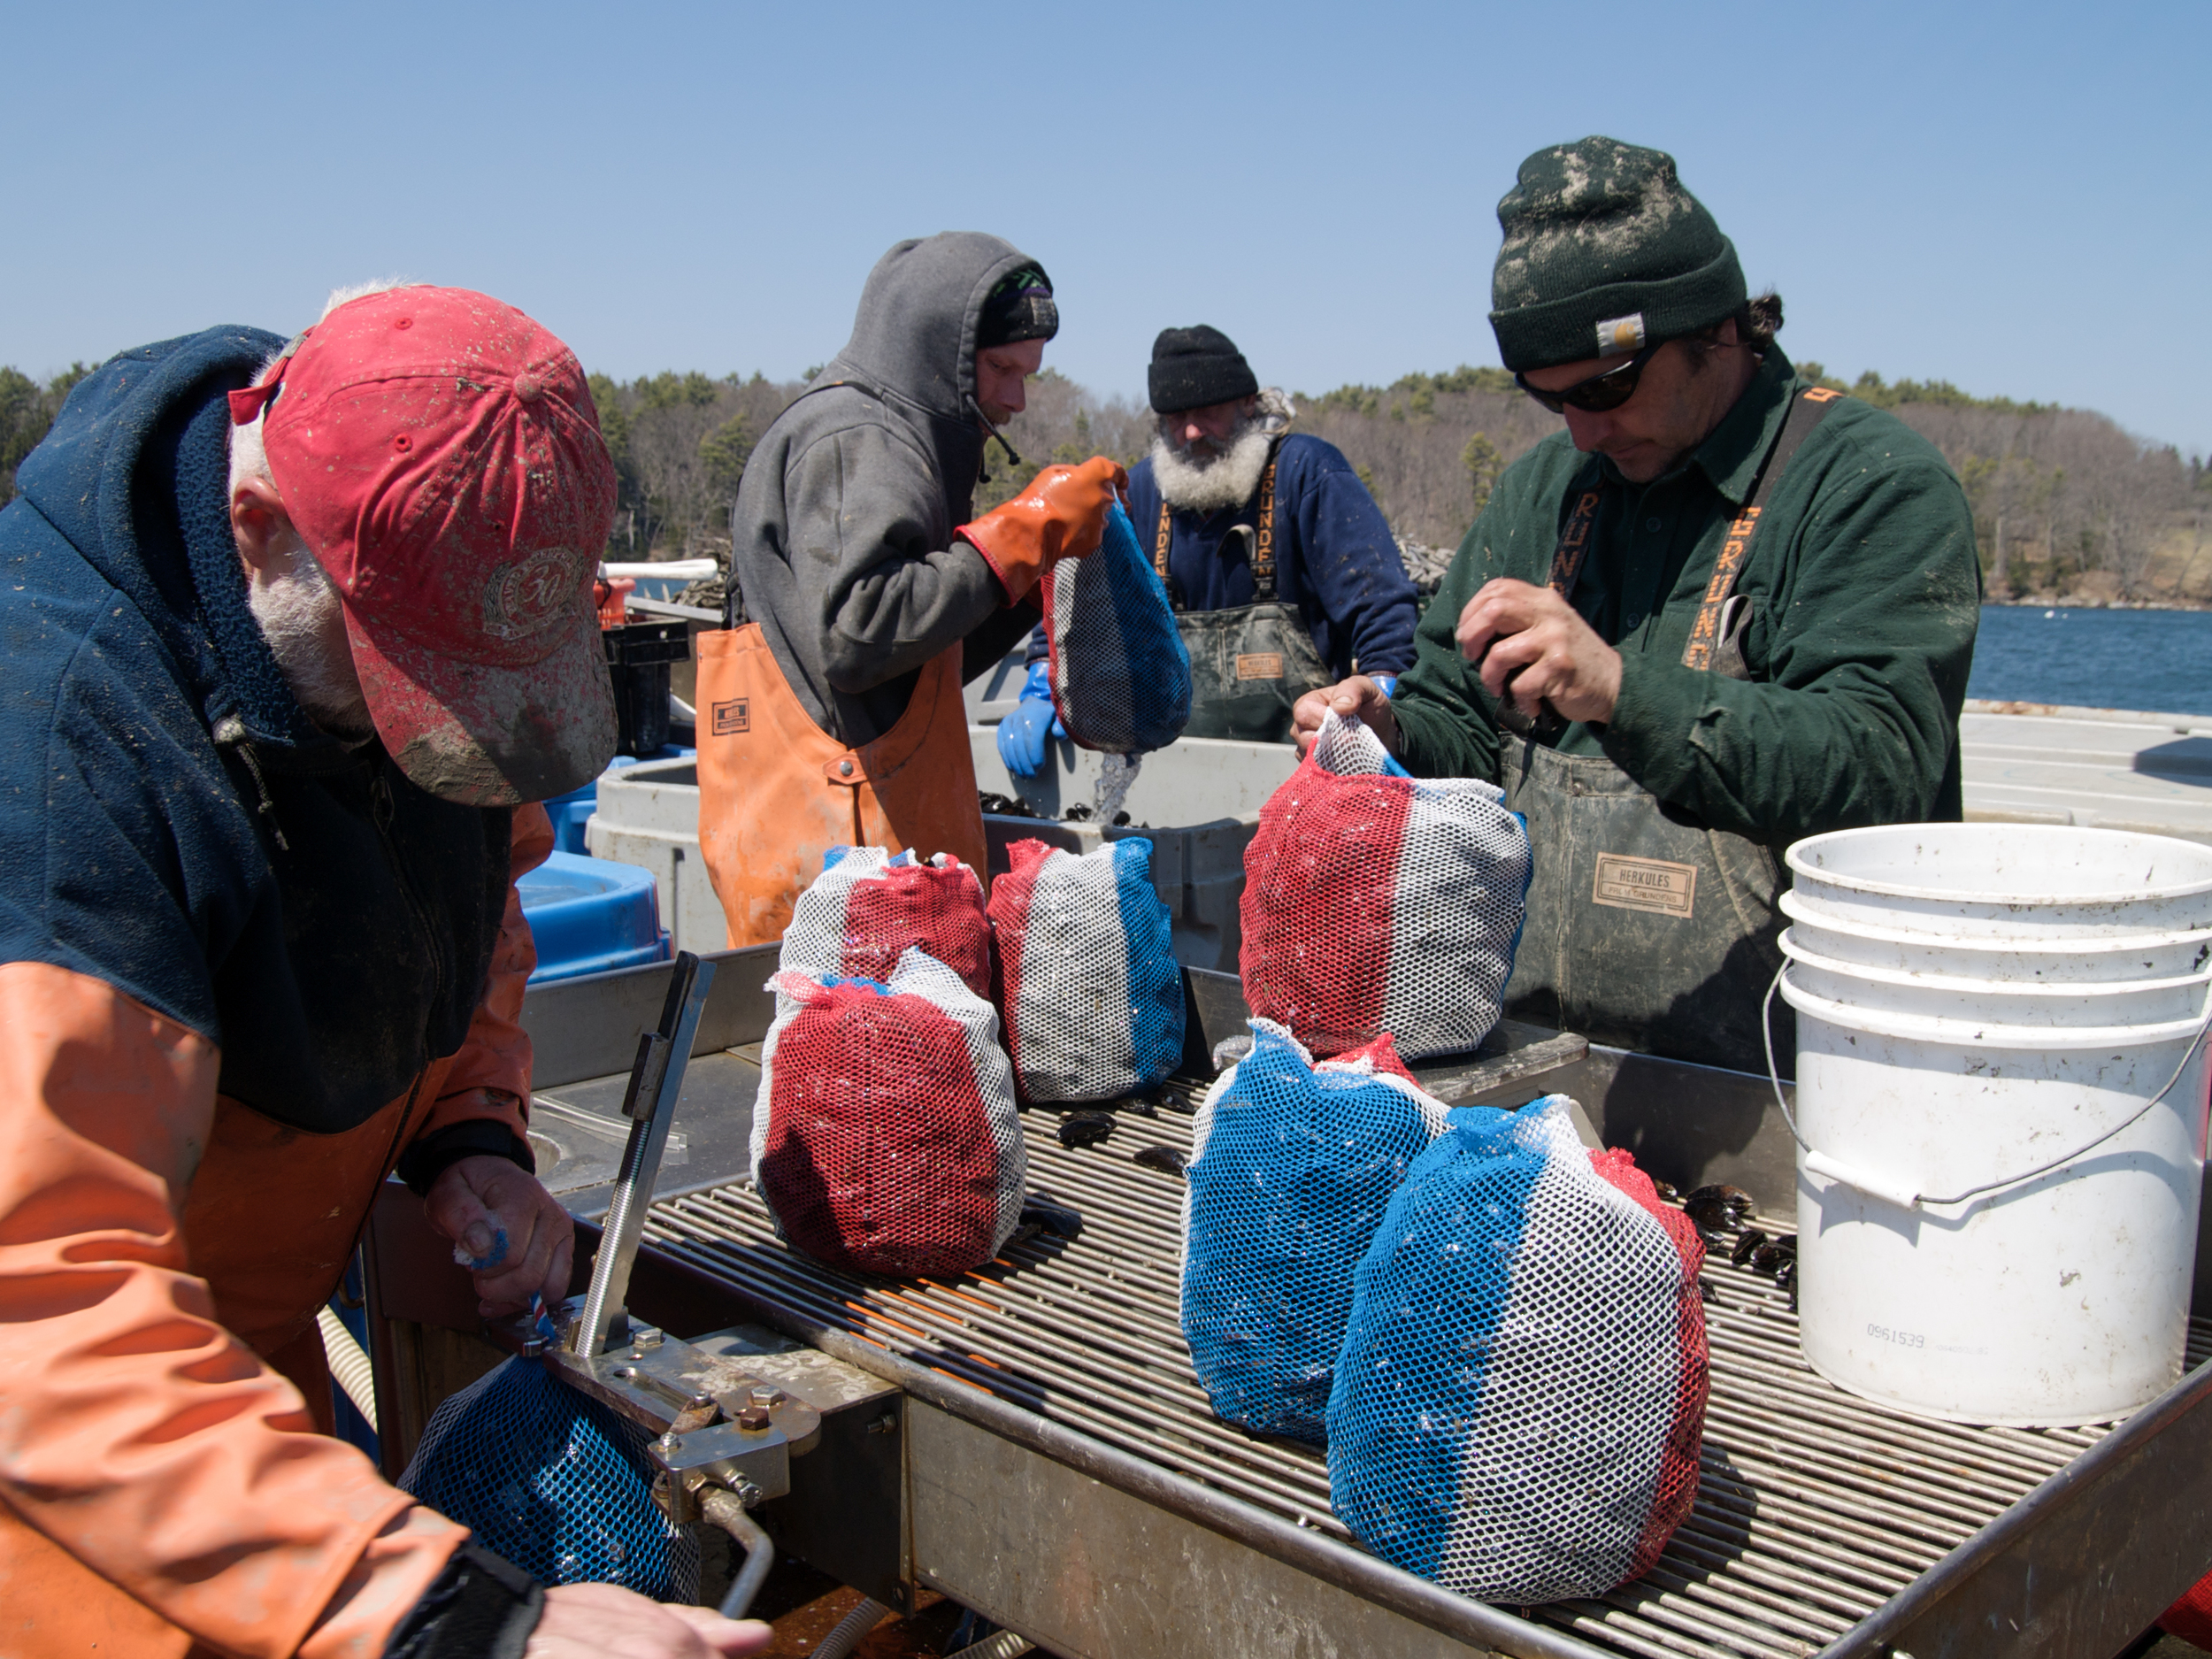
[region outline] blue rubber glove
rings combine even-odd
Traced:
[[[1031,664],[1017,708],[999,723],[996,740],[1001,758],[1014,777],[1033,778],[1044,767],[1048,741],[1067,737],[1051,700],[1048,664],[1042,661]]]

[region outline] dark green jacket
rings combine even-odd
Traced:
[[[1778,349],[1770,349],[1752,387],[1682,466],[1646,486],[1625,483],[1609,460],[1577,452],[1564,430],[1548,437],[1509,469],[1460,549],[1417,633],[1416,665],[1400,679],[1394,702],[1406,764],[1418,775],[1502,778],[1494,705],[1453,638],[1460,611],[1487,580],[1506,576],[1543,585],[1571,501],[1596,483],[1607,487],[1573,604],[1624,659],[1621,694],[1610,723],[1570,726],[1557,742],[1564,753],[1605,754],[1646,789],[1701,823],[1780,848],[1808,833],[1886,822],[1958,819],[1962,810],[1957,728],[1978,619],[1980,580],[1970,511],[1956,478],[1936,449],[1893,415],[1850,399],[1835,407],[1797,450],[1770,497],[1736,588],[1753,601],[1744,651],[1753,679],[1742,682],[1682,666],[1683,650],[1728,525],[1747,501],[1757,467],[1801,380]]]

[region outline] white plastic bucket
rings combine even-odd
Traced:
[[[2197,1018],[2105,1027],[2039,1028],[1956,1020],[1853,1005],[1810,993],[1791,964],[1779,987],[1798,1015],[1797,1124],[1805,1144],[1798,1155],[1800,1333],[1807,1361],[1840,1387],[1909,1412],[1950,1420],[2046,1427],[2108,1421],[2144,1405],[2181,1376],[2205,1149],[2208,1067]],[[2032,1171],[2058,1159],[2050,1171],[1958,1203],[1931,1201]],[[2101,1144],[2082,1150],[2167,1087],[2166,1098]]]
[[[1779,907],[1793,924],[1792,932],[1803,949],[1837,961],[1912,973],[1943,973],[2002,982],[2060,984],[2170,978],[2193,974],[2212,964],[2212,928],[2089,938],[2057,937],[2029,928],[2013,935],[1960,939],[1816,913],[1793,890],[1779,895]]]
[[[1861,926],[1928,933],[1955,941],[2032,934],[2064,940],[2183,932],[2212,927],[2212,847],[2174,838],[2103,829],[1997,823],[1901,825],[1835,832],[1797,842],[1786,853],[1800,914]]]
[[[2059,983],[1981,979],[1952,972],[1909,972],[1835,959],[1809,949],[1794,926],[1779,935],[1778,948],[1793,964],[1792,981],[1807,994],[1848,1006],[1996,1026],[2125,1028],[2202,1019],[2212,988],[2212,971],[2158,979]]]

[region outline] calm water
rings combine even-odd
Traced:
[[[1970,697],[2212,715],[2212,611],[2070,610],[2019,606],[1984,606],[1968,692]]]

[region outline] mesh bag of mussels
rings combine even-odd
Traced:
[[[672,1525],[651,1500],[653,1469],[645,1453],[646,1432],[554,1378],[539,1363],[511,1358],[437,1407],[399,1484],[410,1495],[473,1531],[479,1541],[544,1585],[607,1582],[658,1601],[693,1601],[697,1594],[699,1547],[691,1529]]]
[[[1010,870],[995,881],[988,911],[995,928],[999,970],[998,1002],[1018,1088],[1027,1101],[1057,1102],[1102,1102],[1148,1089],[1166,1080],[1181,1056],[1186,1026],[1182,972],[1173,954],[1169,916],[1149,878],[1152,842],[1133,835],[1079,856],[1028,839],[1009,848]]]
[[[1334,1513],[1378,1555],[1455,1592],[1492,1602],[1535,1603],[1601,1594],[1649,1569],[1694,1500],[1708,1380],[1703,1306],[1696,1282],[1704,1251],[1694,1225],[1663,1202],[1625,1151],[1588,1152],[1572,1129],[1567,1097],[1553,1094],[1513,1113],[1464,1107],[1413,1164],[1357,1268],[1353,1302],[1326,1415]]]
[[[1061,557],[1047,564],[1041,576],[1041,603],[1046,626],[1049,685],[1057,714],[1071,738],[1083,748],[1118,753],[1146,752],[1166,747],[1179,737],[1190,718],[1193,681],[1190,660],[1161,581],[1144,557],[1126,512],[1118,504],[1110,509],[1102,543],[1086,557]]]
[[[751,1142],[752,1178],[782,1237],[803,1251],[833,1266],[897,1276],[964,1272],[991,1258],[1017,1226],[1027,1164],[1007,1058],[998,1045],[996,1014],[949,969],[918,948],[909,948],[886,981],[780,972],[771,982],[778,1010],[764,1044]]]
[[[799,897],[783,939],[779,965],[781,971],[885,980],[908,947],[918,946],[950,969],[979,997],[990,996],[991,940],[982,887],[974,869],[941,852],[927,862],[872,846],[829,849],[823,871]]]
[[[1318,1064],[1279,1025],[1255,1018],[1252,1051],[1217,1080],[1195,1116],[1186,1196],[1180,1318],[1194,1368],[1218,1416],[1254,1430],[1320,1444],[1333,1371],[1352,1303],[1352,1275],[1407,1168],[1444,1126],[1446,1109],[1412,1081],[1386,1037],[1356,1054]]]
[[[1328,713],[1307,757],[1262,808],[1258,830],[1246,854],[1240,966],[1246,1000],[1253,1014],[1282,1023],[1317,1054],[1341,1053],[1387,1032],[1408,1059],[1474,1048],[1495,1025],[1519,933],[1532,864],[1527,832],[1494,785],[1477,780],[1413,780],[1363,724]]]

